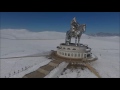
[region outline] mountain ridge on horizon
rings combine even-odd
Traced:
[[[120,36],[120,33],[114,33],[102,32],[97,32],[99,33],[96,33],[86,34],[90,36],[96,36],[94,37],[99,36],[103,37],[108,36]]]
[[[47,34],[51,36],[52,35],[52,36],[56,36],[57,37],[58,34],[59,37],[65,37],[66,32],[60,32],[60,31],[48,31],[47,29],[46,31],[34,32],[26,29],[2,29],[0,30],[1,31],[1,36],[2,34],[11,34],[11,35],[19,34],[21,36],[22,35],[24,37],[24,35],[27,35],[28,33],[29,37],[32,35],[33,36],[34,35],[34,36],[39,36],[40,35],[44,36],[45,34]],[[120,37],[120,33],[108,33],[108,32],[106,33],[106,32],[90,33],[91,34],[83,33],[83,36],[87,35],[87,36],[94,36],[94,37],[97,37],[98,36],[98,37],[106,37],[106,36],[119,36]],[[22,34],[23,34],[23,35]],[[43,34],[44,34],[44,35]]]

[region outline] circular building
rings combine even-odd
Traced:
[[[57,55],[61,57],[75,59],[80,59],[87,58],[91,56],[91,48],[87,47],[89,46],[87,45],[80,44],[80,46],[75,46],[75,44],[74,43],[70,43],[69,45],[64,44],[66,43],[61,43],[60,46],[57,46],[58,50],[57,48]]]

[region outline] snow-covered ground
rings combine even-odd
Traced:
[[[46,74],[45,78],[58,78],[61,74],[63,72],[64,68],[66,68],[69,63],[63,62],[61,63],[53,70],[47,75]]]
[[[95,68],[99,73],[102,78],[116,78],[120,77],[120,58],[119,56],[120,52],[119,41],[118,43],[119,38],[111,39],[113,40],[108,40],[109,38],[106,39],[106,40],[102,38],[101,39],[91,38],[93,39],[89,38],[91,39],[81,39],[81,43],[88,44],[88,46],[92,48],[92,53],[94,53],[98,58],[98,60],[94,62],[91,63],[91,66]],[[87,69],[83,70],[85,71],[81,70],[73,70],[73,71],[72,73],[69,69],[64,72],[67,72],[67,74],[63,73],[65,74],[60,76],[61,77],[66,77],[64,78],[68,77],[77,78],[83,78],[81,77],[87,78],[96,77],[95,75],[89,74],[91,72]],[[78,76],[78,72],[80,72],[79,74]]]
[[[66,33],[54,32],[47,32],[49,31],[41,32],[30,32],[27,30],[21,29],[23,30],[17,30],[11,29],[7,30],[3,29],[5,30],[0,30],[0,58],[25,56],[29,55],[38,54],[42,54],[50,51],[51,50],[56,50],[56,46],[60,45],[59,44],[64,42],[65,34]],[[94,62],[91,63],[91,64],[99,73],[101,77],[106,78],[116,78],[120,77],[119,66],[120,62],[119,53],[120,50],[119,45],[119,37],[93,37],[83,34],[80,42],[84,44],[88,44],[88,46],[92,48],[92,52],[98,57],[98,60]],[[44,57],[25,57],[27,58],[22,58],[4,59],[0,59],[0,75],[2,78],[7,77],[15,77],[20,78],[24,76],[26,74],[30,72],[34,71],[40,67],[50,62],[50,59],[48,59]],[[76,70],[71,71],[70,69],[67,69],[63,74],[58,77],[63,78],[96,78],[96,76],[87,69],[83,70],[78,69]],[[71,41],[74,42],[74,39]]]

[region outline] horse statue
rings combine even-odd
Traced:
[[[71,43],[71,38],[74,37],[75,39],[75,45],[77,46],[78,45],[79,47],[80,43],[80,39],[83,32],[84,33],[86,29],[86,24],[80,24],[77,22],[75,16],[71,22],[71,26],[70,30],[66,32],[66,35],[65,44],[68,45]],[[78,38],[78,42],[77,44],[77,40]]]

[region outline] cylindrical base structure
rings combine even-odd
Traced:
[[[58,48],[57,51],[57,55],[65,58],[77,59],[81,59],[85,58],[84,59],[89,57],[87,56],[91,57],[90,56],[89,54],[91,53],[87,53],[91,51],[92,50],[87,48],[89,47],[86,45],[81,44],[80,46],[75,46],[75,44],[74,43],[70,43],[70,45],[66,45],[65,43],[61,43],[60,46],[56,47]]]

